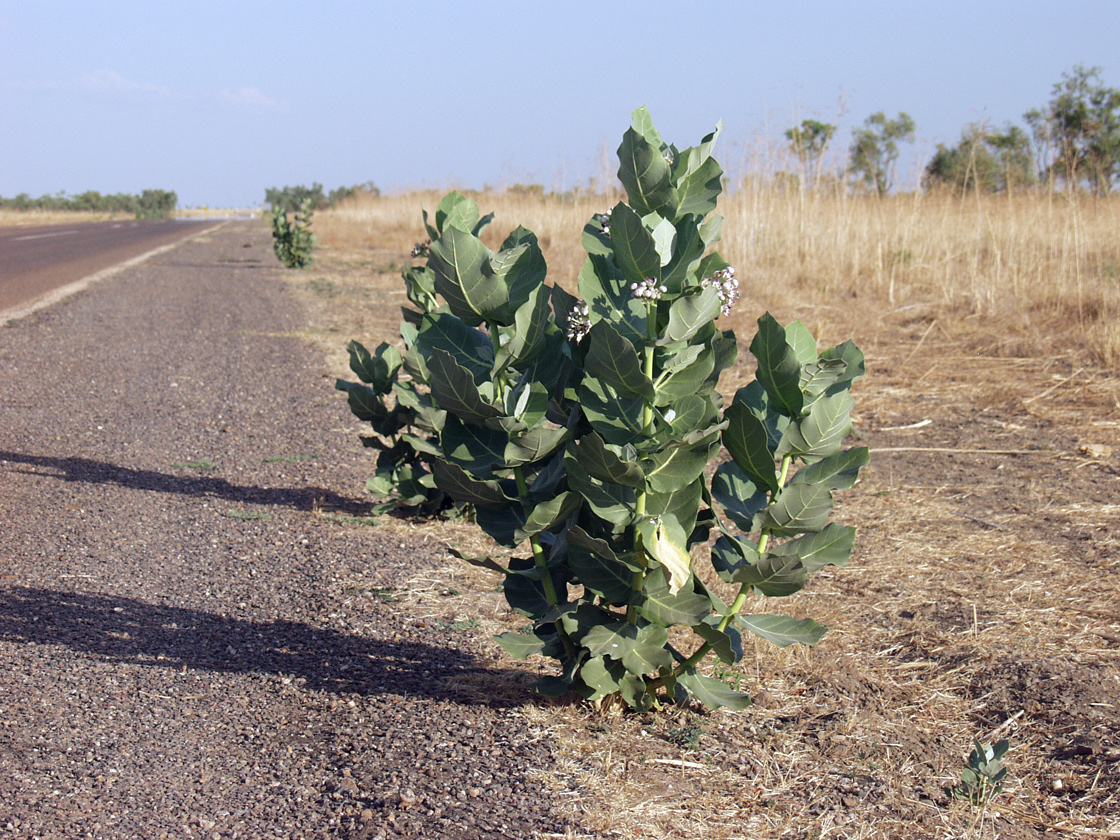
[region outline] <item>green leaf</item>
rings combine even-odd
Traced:
[[[509,631],[494,637],[498,644],[515,660],[523,660],[532,655],[539,655],[544,653],[547,643],[534,634],[526,634],[514,631]]]
[[[734,690],[721,681],[713,678],[700,675],[695,668],[689,668],[677,678],[677,683],[682,686],[693,696],[705,706],[712,709],[724,707],[736,710],[746,709],[753,703],[749,697]]]
[[[486,320],[503,315],[508,301],[508,290],[501,278],[494,276],[490,261],[492,254],[477,237],[456,227],[449,227],[430,247],[431,254],[428,265],[435,273],[437,291],[446,300],[451,312],[473,327]]]
[[[585,538],[572,538],[577,526],[573,526],[568,532],[569,548],[568,564],[576,578],[586,589],[617,607],[628,603],[633,592],[633,574],[639,567],[603,556],[607,553],[614,555],[604,541],[591,538],[580,530]],[[603,544],[593,551],[586,548],[589,541]]]
[[[797,554],[782,554],[768,551],[752,562],[741,562],[731,568],[730,563],[739,555],[730,545],[729,537],[721,536],[713,550],[713,566],[717,566],[717,573],[722,566],[729,574],[730,582],[754,588],[768,597],[786,597],[804,588],[808,573]],[[725,574],[720,577],[726,579]]]
[[[796,418],[800,415],[803,404],[803,396],[800,388],[801,366],[795,350],[787,343],[785,330],[768,312],[758,319],[759,329],[749,349],[758,361],[757,378],[763,385],[774,408],[787,416]]]
[[[785,331],[785,340],[793,350],[799,364],[803,366],[816,363],[818,359],[817,344],[815,338],[799,319],[786,326]]]
[[[443,197],[438,206],[435,215],[436,228],[441,234],[449,227],[457,227],[464,231],[471,232],[479,220],[479,210],[476,203],[471,199],[463,196],[457,191],[453,191]],[[432,236],[433,241],[438,237]]]
[[[669,592],[668,584],[663,575],[647,574],[645,592],[635,594],[632,603],[639,614],[647,620],[663,626],[685,625],[692,626],[700,623],[711,611],[711,600],[688,589],[684,589],[674,595]]]
[[[674,192],[671,182],[671,168],[660,148],[660,139],[644,106],[633,113],[632,127],[626,131],[617,153],[620,163],[618,176],[626,190],[630,204],[643,215],[673,203]],[[615,220],[612,213],[611,228],[613,237]]]
[[[426,359],[438,348],[453,356],[457,364],[469,369],[477,382],[488,379],[493,362],[493,351],[490,339],[480,331],[469,326],[459,317],[446,312],[426,315],[418,332],[413,350]],[[427,364],[423,362],[420,380],[428,381]]]
[[[677,232],[671,221],[662,217],[658,214],[652,214],[643,220],[650,230],[653,240],[655,249],[659,258],[658,274],[656,276],[660,277],[660,269],[671,261],[675,246]]]
[[[474,478],[459,466],[437,459],[432,462],[432,474],[438,487],[458,502],[470,503],[482,508],[501,508],[516,500],[505,493],[500,483],[496,480],[481,481]]]
[[[475,515],[475,520],[481,530],[499,544],[509,548],[516,548],[522,542],[516,539],[516,531],[525,523],[525,516],[523,506],[518,502],[512,502],[503,506],[497,505],[488,507],[484,506],[476,506]],[[502,488],[511,493],[516,491],[514,487]]]
[[[514,326],[510,333],[509,339],[497,353],[495,361],[496,372],[503,370],[508,365],[520,366],[536,357],[543,345],[549,326],[549,295],[543,287],[539,287],[530,294],[528,300],[518,308],[514,314]]]
[[[596,379],[585,377],[580,388],[580,404],[587,419],[592,427],[606,442],[616,445],[622,445],[629,443],[642,435],[643,429],[641,418],[645,401],[639,396],[624,396],[611,386]]]
[[[870,462],[868,447],[855,447],[850,449],[834,453],[811,465],[802,468],[792,477],[791,484],[823,484],[833,490],[845,490],[853,487],[858,477],[859,469]]]
[[[828,629],[811,619],[798,620],[787,616],[771,615],[739,615],[736,621],[752,632],[780,647],[785,647],[795,643],[810,645],[816,644]]]
[[[501,269],[492,261],[496,274],[502,276],[509,291],[510,310],[515,311],[527,302],[532,294],[541,289],[547,274],[547,267],[535,233],[519,225],[502,244],[500,253],[493,259],[501,261]],[[517,254],[513,259],[504,259],[503,254]]]
[[[449,547],[449,550],[452,555],[472,565],[494,571],[504,575],[510,573],[507,569],[488,556],[469,556],[464,554],[459,550],[453,547]]]
[[[865,362],[864,355],[854,343],[849,340],[832,348],[825,350],[819,358],[823,361],[837,359],[843,361],[846,366],[844,371],[836,382],[831,385],[827,393],[831,395],[850,387],[851,382],[865,374]]]
[[[454,415],[448,415],[439,436],[442,452],[435,452],[437,457],[441,457],[472,473],[485,473],[497,465],[503,464],[503,459],[508,439],[503,432],[486,427],[464,422]],[[432,451],[430,446],[423,451]]]
[[[563,492],[554,498],[536,505],[529,514],[524,525],[515,531],[515,539],[520,542],[542,532],[549,531],[566,520],[579,508],[582,501],[578,494],[567,492]]]
[[[636,348],[644,343],[647,336],[647,316],[645,304],[632,296],[631,283],[625,276],[612,258],[591,253],[581,267],[579,278],[579,294],[588,305],[590,321],[609,320]]]
[[[640,282],[646,278],[660,279],[662,263],[657,241],[652,233],[637,214],[625,204],[618,204],[612,213],[610,225],[612,246],[616,263],[624,276],[631,283]]]
[[[669,515],[675,517],[686,534],[690,534],[695,526],[698,514],[699,504],[702,494],[702,478],[676,491],[665,493],[647,492],[646,503],[646,514],[653,517]]]
[[[388,416],[388,411],[384,405],[383,398],[373,391],[369,386],[357,383],[352,383],[339,379],[336,383],[336,389],[347,392],[348,403],[351,411],[360,421],[375,422]]]
[[[505,448],[503,459],[507,467],[516,467],[535,463],[545,458],[557,449],[568,439],[570,432],[567,428],[554,429],[541,426],[529,429],[523,433],[511,438]]]
[[[720,631],[715,625],[719,620],[718,616],[713,616],[691,629],[712,646],[712,650],[720,660],[728,664],[735,664],[743,658],[742,641],[741,635],[737,629],[730,625],[725,631]]]
[[[613,660],[620,660],[628,672],[637,675],[656,673],[659,669],[672,667],[674,660],[667,649],[668,637],[667,627],[648,625],[639,629],[636,625],[620,622],[613,625],[600,625],[592,628],[581,641],[593,657],[603,657]]]
[[[670,297],[681,293],[689,279],[697,275],[698,268],[704,256],[705,244],[695,219],[686,218],[676,221],[676,239],[674,243],[672,257],[668,263],[661,268],[661,283],[666,286]]]
[[[776,453],[791,422],[790,418],[779,413],[772,408],[766,390],[760,382],[756,380],[737,390],[732,403],[742,404],[763,423],[766,430],[769,450]]]
[[[767,491],[758,488],[738,466],[735,462],[730,461],[720,465],[712,479],[711,490],[712,495],[739,529],[749,532],[753,527],[753,519],[768,503]]]
[[[785,439],[785,446],[790,453],[803,457],[822,458],[839,452],[843,440],[851,431],[850,412],[854,402],[849,392],[842,391],[834,395],[821,397],[811,405],[808,415],[792,423]]]
[[[791,536],[799,533],[820,531],[827,523],[832,504],[832,496],[826,485],[820,484],[791,484],[782,491],[777,501],[757,516],[755,522],[756,528],[768,528],[772,535],[780,537]]]
[[[649,489],[657,493],[671,493],[680,490],[693,482],[703,473],[704,469],[718,451],[719,442],[717,433],[690,445],[668,446],[655,451],[643,465]]]
[[[844,566],[849,559],[854,545],[856,529],[852,527],[831,523],[821,531],[805,535],[781,544],[769,546],[767,554],[771,556],[797,556],[808,574],[814,573],[825,565]]]
[[[620,455],[608,448],[601,437],[593,431],[578,440],[575,447],[576,458],[581,467],[591,476],[603,482],[625,485],[641,489],[646,481],[632,454],[629,460],[624,460]]]
[[[579,676],[590,691],[585,695],[585,699],[592,701],[601,699],[620,690],[625,676],[624,668],[621,663],[609,661],[604,657],[591,657],[580,669]]]
[[[657,343],[664,344],[690,340],[703,327],[713,322],[720,315],[721,303],[717,289],[708,286],[697,295],[690,295],[678,298],[670,307],[669,321],[664,335]]]
[[[724,217],[717,213],[711,213],[701,224],[699,230],[701,238],[705,248],[710,247],[721,239],[721,228]],[[720,258],[721,265],[715,267],[715,271],[728,265]],[[702,271],[700,276],[711,276],[712,272],[708,271]]]
[[[500,416],[502,411],[484,401],[470,371],[458,364],[452,356],[443,350],[438,348],[433,350],[428,360],[431,393],[440,408],[452,413],[465,421],[482,425],[487,419]]]
[[[756,544],[748,539],[731,537],[727,535],[721,535],[716,541],[711,550],[711,562],[713,567],[720,579],[728,583],[736,582],[737,575],[745,568],[758,561],[759,557]]]
[[[704,216],[716,208],[718,197],[722,190],[722,180],[723,170],[710,153],[722,126],[720,122],[714,132],[704,137],[701,146],[689,149],[682,153],[675,169],[674,178],[676,182],[677,204],[677,216],[689,214]]]
[[[803,365],[800,387],[808,403],[833,387],[846,372],[846,363],[842,360],[824,360]]]
[[[599,321],[592,325],[588,335],[589,347],[584,363],[586,375],[608,384],[624,397],[639,397],[654,399],[653,385],[643,372],[640,360],[631,343],[625,338],[607,321]]]
[[[595,515],[618,528],[629,524],[633,517],[636,503],[636,492],[634,488],[621,485],[604,483],[589,476],[573,457],[569,456],[565,458],[569,488],[583,496]]]
[[[370,384],[376,392],[383,394],[391,389],[396,373],[403,361],[400,352],[386,343],[380,344],[373,355],[357,341],[351,341],[347,346],[350,359],[350,368],[362,382]]]
[[[756,486],[772,493],[778,491],[778,474],[767,428],[763,422],[746,404],[735,400],[725,411],[724,417],[730,425],[723,431],[722,440],[734,462]]]

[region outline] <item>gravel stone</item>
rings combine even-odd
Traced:
[[[515,709],[455,688],[459,679],[486,675],[466,639],[375,598],[346,606],[342,582],[375,569],[387,587],[446,560],[438,547],[384,539],[373,529],[331,525],[316,509],[363,514],[368,455],[353,438],[349,413],[317,351],[297,336],[306,319],[271,252],[271,240],[260,222],[235,222],[119,273],[48,309],[0,327],[0,793],[0,823],[12,837],[522,838],[566,831],[530,771],[551,766],[549,747],[527,730]]]

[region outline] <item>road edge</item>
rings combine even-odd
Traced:
[[[200,231],[194,231],[171,243],[159,247],[79,279],[49,292],[25,304],[6,310],[0,310],[0,324],[6,325],[53,305],[99,281],[114,275],[126,269],[142,263],[153,257],[171,250],[195,237],[210,234],[230,223],[226,220]]]

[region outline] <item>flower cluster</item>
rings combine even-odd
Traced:
[[[430,239],[427,239],[422,242],[416,242],[411,252],[411,258],[418,258],[427,257],[429,254]]]
[[[660,300],[663,295],[667,292],[667,287],[659,284],[657,280],[653,278],[646,278],[639,283],[631,283],[631,290],[632,297],[652,301]]]
[[[587,303],[583,301],[577,301],[568,315],[567,336],[570,340],[577,343],[583,339],[588,333],[590,329],[589,308]]]
[[[612,210],[608,209],[608,210],[598,216],[603,235],[610,236],[610,226],[609,226]]]
[[[723,315],[729,315],[734,304],[739,300],[739,284],[733,267],[728,266],[718,271],[711,277],[704,278],[701,282],[702,288],[715,287],[721,302],[721,311]]]

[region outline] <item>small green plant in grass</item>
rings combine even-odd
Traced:
[[[1007,772],[1002,763],[1002,759],[1009,749],[1009,740],[1001,740],[994,745],[982,743],[974,738],[974,748],[968,757],[968,767],[961,773],[961,781],[946,791],[954,799],[963,800],[975,807],[986,806],[1002,789],[1002,784]]]
[[[271,223],[274,240],[274,251],[279,260],[288,268],[304,268],[312,262],[312,252],[316,244],[316,240],[310,229],[312,214],[312,204],[308,199],[300,203],[293,215],[294,219],[289,219],[285,206],[279,203],[273,206]]]
[[[410,302],[401,331],[404,352],[384,343],[373,354],[351,342],[351,366],[361,383],[338,382],[356,415],[372,424],[380,454],[374,489],[414,500],[434,490],[475,510],[475,522],[493,541],[514,551],[511,561],[457,555],[503,576],[506,602],[533,622],[532,633],[504,632],[497,640],[516,659],[540,654],[557,660],[560,671],[537,680],[535,690],[554,697],[573,691],[592,701],[616,695],[636,711],[691,702],[742,709],[751,700],[705,670],[710,654],[730,666],[742,659],[744,629],[780,645],[817,643],[827,629],[812,619],[753,611],[756,600],[798,592],[818,569],[847,563],[856,529],[829,522],[834,492],[852,488],[869,450],[842,446],[851,429],[852,383],[865,372],[862,354],[851,341],[823,350],[799,320],[784,326],[765,313],[749,347],[755,361],[755,379],[727,400],[718,390],[720,375],[737,361],[738,340],[715,324],[739,299],[736,273],[714,249],[723,219],[715,211],[724,173],[712,154],[719,129],[683,151],[662,140],[645,108],[639,108],[619,148],[619,176],[628,198],[588,221],[581,237],[588,256],[577,280],[578,296],[546,283],[547,267],[535,234],[517,226],[493,252],[477,236],[487,222],[474,202],[454,192],[443,199],[432,222],[423,213],[428,240],[413,252],[424,264],[403,272]],[[727,602],[704,581],[693,562],[704,553],[733,594]]]
[[[682,749],[689,750],[698,750],[700,745],[700,740],[704,733],[703,727],[693,724],[674,728],[668,731],[667,736],[669,741]]]

